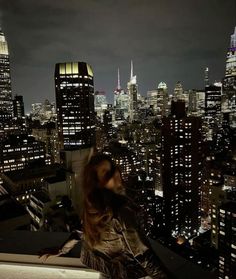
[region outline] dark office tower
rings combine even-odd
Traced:
[[[11,87],[10,68],[9,55],[7,42],[3,33],[0,28],[0,118],[0,122],[4,122],[4,120],[7,120],[12,118],[12,98]]]
[[[93,73],[91,67],[87,63],[81,62],[68,62],[64,63],[60,63],[56,64],[55,73],[56,98],[57,114],[57,121],[59,138],[62,148],[67,151],[72,150],[78,150],[91,147],[95,145],[95,122],[94,99]]]
[[[235,238],[236,230],[236,202],[228,202],[220,207],[219,222],[219,278],[236,278],[236,236]]]
[[[161,131],[162,135],[162,156],[161,160],[162,164],[161,168],[163,185],[164,211],[165,225],[167,234],[175,237],[181,235],[182,235],[188,238],[197,232],[200,225],[200,188],[202,173],[201,158],[202,151],[201,118],[192,116],[187,117],[185,113],[185,104],[182,100],[176,102],[172,102],[171,115],[163,118],[163,122]]]
[[[24,107],[23,96],[17,95],[16,94],[13,100],[13,113],[14,117],[19,118],[25,117],[24,116]]]
[[[111,139],[113,133],[112,118],[112,114],[111,109],[112,109],[112,105],[108,105],[108,108],[108,109],[105,110],[103,116],[103,129],[106,136],[107,140]],[[110,109],[109,106],[110,106],[111,106]]]
[[[133,75],[133,63],[131,60],[131,69],[130,80],[127,85],[127,89],[129,97],[129,121],[132,122],[137,119],[138,98],[138,92],[137,77]]]

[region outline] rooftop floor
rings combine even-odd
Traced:
[[[68,233],[16,231],[5,233],[0,233],[0,267],[1,271],[0,275],[0,279],[11,279],[15,278],[28,279],[44,278],[51,279],[61,278],[65,279],[82,278],[99,278],[99,273],[93,271],[86,268],[81,262],[79,258],[80,254],[80,244],[76,245],[69,254],[58,257],[51,257],[45,262],[38,258],[38,253],[42,248],[59,246],[67,239],[69,235]],[[197,279],[202,278],[206,279],[217,278],[215,274],[212,274],[203,270],[198,266],[192,263],[163,246],[155,241],[150,241],[156,253],[169,271],[177,279]]]

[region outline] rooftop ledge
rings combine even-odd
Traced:
[[[59,279],[90,278],[92,279],[99,278],[99,273],[85,267],[81,262],[79,258],[80,252],[80,245],[76,245],[72,251],[68,255],[64,255],[59,257],[51,257],[44,263],[38,256],[38,252],[42,249],[48,247],[59,246],[67,239],[69,235],[68,233],[17,231],[13,231],[6,233],[0,233],[0,270],[1,268],[0,278],[9,279],[17,278],[26,279],[46,278],[49,279]],[[198,266],[192,263],[163,246],[155,241],[151,240],[151,243],[156,253],[169,271],[175,278],[196,279],[202,278],[207,279],[216,278],[216,275],[203,270]]]

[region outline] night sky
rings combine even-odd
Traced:
[[[112,93],[116,87],[117,81],[117,68],[120,67],[121,81],[122,88],[126,88],[130,70],[130,59],[134,60],[134,72],[137,76],[140,94],[146,95],[146,91],[157,88],[158,83],[162,81],[166,82],[171,93],[176,82],[181,80],[184,89],[203,88],[204,82],[204,68],[209,65],[210,71],[210,78],[212,82],[220,79],[224,76],[226,51],[229,46],[230,38],[236,24],[236,0],[101,0],[0,0],[0,20],[2,28],[7,38],[10,52],[13,93],[23,95],[27,111],[28,113],[32,102],[42,102],[45,98],[54,101],[54,66],[56,62],[75,61],[86,61],[92,66],[94,72],[95,90],[103,90],[107,92],[108,100],[112,101]]]

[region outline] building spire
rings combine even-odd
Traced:
[[[235,32],[231,35],[231,39],[230,48],[236,48],[236,25],[234,31]]]
[[[209,69],[207,66],[205,69],[204,75],[205,73],[204,78],[205,82],[205,86],[209,86]]]
[[[133,76],[133,61],[131,59],[131,69],[130,76],[130,80],[132,80]]]
[[[118,67],[118,80],[117,89],[120,90],[121,89],[120,80],[120,72]]]

